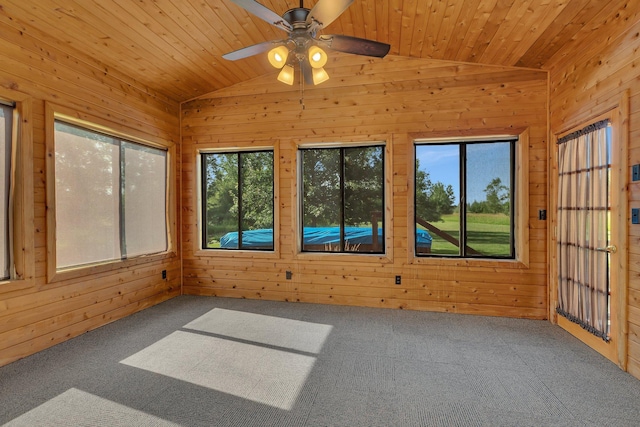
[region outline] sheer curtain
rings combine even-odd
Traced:
[[[609,327],[609,257],[605,249],[608,244],[608,223],[610,210],[608,192],[610,164],[608,129],[609,120],[603,120],[562,138],[558,142],[559,155],[558,160],[559,178],[558,183],[558,303],[557,312],[595,335],[608,341]]]

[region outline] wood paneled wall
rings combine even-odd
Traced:
[[[277,82],[275,73],[242,83],[182,104],[182,213],[184,292],[190,294],[363,306],[429,310],[542,319],[547,317],[547,224],[538,219],[538,209],[546,209],[547,169],[547,72],[388,56],[383,60],[364,60],[360,57],[344,55],[332,58],[327,66],[331,79],[317,87],[305,87],[303,103],[297,82],[292,88]],[[529,142],[522,147],[528,157],[529,197],[523,222],[529,231],[528,256],[524,262],[438,259],[414,259],[411,250],[412,150],[414,138],[474,135],[517,134],[528,132]],[[390,193],[387,209],[389,245],[385,256],[321,254],[299,254],[297,248],[297,145],[309,142],[347,142],[351,141],[385,141],[390,158],[386,180]],[[250,146],[274,146],[277,159],[277,216],[279,236],[274,254],[198,250],[199,233],[197,223],[198,198],[196,161],[198,150]],[[401,286],[394,285],[395,275],[402,275]],[[287,270],[293,272],[291,280],[284,278]]]
[[[25,258],[24,280],[0,281],[0,366],[165,300],[180,293],[181,274],[179,254],[175,235],[173,253],[150,261],[139,259],[117,264],[112,268],[67,280],[47,282],[46,174],[45,165],[45,105],[55,104],[77,112],[78,117],[87,118],[93,117],[122,129],[130,129],[138,135],[145,134],[164,141],[170,146],[177,146],[179,138],[179,104],[98,63],[78,59],[50,44],[47,35],[25,28],[5,15],[0,13],[0,97],[10,100],[18,100],[26,108],[22,131],[28,157],[25,162],[33,176],[24,179],[26,194],[19,195],[26,203],[19,207],[27,220],[21,256]],[[167,270],[168,280],[161,280],[161,270]],[[175,197],[171,210],[176,211]],[[178,176],[174,174],[177,189]]]
[[[627,165],[640,164],[640,88],[637,83],[640,76],[638,65],[640,42],[640,10],[629,3],[610,11],[610,16],[603,16],[595,32],[591,26],[583,29],[573,42],[560,51],[546,67],[550,72],[550,119],[551,135],[556,134],[572,126],[576,126],[601,114],[624,99],[626,93],[629,97],[628,148]],[[628,355],[627,370],[640,379],[640,226],[630,224],[628,212],[623,214],[624,225],[628,231],[628,259],[629,277],[621,279],[623,286],[627,284],[628,302],[628,321],[626,326]],[[631,182],[628,189],[629,208],[640,208],[640,184]],[[625,171],[629,181],[630,171]]]

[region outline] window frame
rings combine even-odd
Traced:
[[[205,253],[218,252],[228,252],[234,254],[245,252],[246,253],[275,253],[278,245],[276,237],[278,233],[277,208],[277,183],[276,179],[277,173],[276,152],[275,147],[246,147],[241,149],[237,148],[231,148],[215,150],[203,150],[198,153],[197,169],[198,171],[198,194],[199,204],[198,208],[199,240],[198,250]],[[241,154],[268,152],[272,154],[272,213],[273,230],[272,228],[273,245],[271,249],[252,248],[240,247],[242,239],[241,234],[242,215],[238,214],[238,229],[233,231],[238,232],[239,242],[239,248],[211,248],[205,246],[206,236],[206,226],[205,222],[206,214],[206,200],[205,196],[206,186],[206,177],[203,171],[205,165],[204,160],[204,156],[219,154],[234,154],[238,156],[238,192],[241,193]],[[242,212],[241,206],[239,211]]]
[[[390,222],[393,215],[393,196],[390,192],[393,188],[388,177],[392,162],[391,145],[384,140],[374,140],[343,142],[320,142],[316,143],[310,142],[298,144],[296,148],[297,154],[297,177],[298,187],[293,205],[297,211],[295,217],[297,221],[297,258],[311,260],[315,259],[324,260],[331,256],[342,257],[346,256],[353,257],[360,257],[358,261],[391,263],[393,259],[393,234]],[[334,251],[303,251],[303,210],[304,196],[302,152],[306,150],[319,149],[341,149],[341,158],[344,158],[344,150],[361,147],[382,147],[382,194],[383,205],[381,215],[383,234],[383,243],[380,252]],[[341,215],[344,216],[344,207],[341,207]],[[345,177],[341,175],[341,182]],[[343,223],[344,218],[340,218]]]
[[[176,243],[177,228],[176,221],[177,216],[176,207],[176,186],[175,182],[176,170],[175,160],[176,156],[176,144],[159,136],[126,126],[101,117],[79,112],[73,109],[47,102],[45,102],[46,155],[47,247],[47,282],[51,283],[115,270],[151,262],[156,262],[177,256]],[[158,253],[138,255],[122,259],[116,259],[62,268],[57,268],[56,249],[56,231],[55,162],[55,124],[57,120],[88,130],[142,145],[166,151],[165,210],[167,250]]]
[[[3,229],[2,234],[6,233],[6,240],[2,242],[3,247],[2,249],[3,267],[5,262],[8,275],[4,277],[4,266],[0,277],[0,281],[5,281],[11,279],[13,269],[13,232],[12,228],[13,220],[13,187],[15,180],[15,170],[14,159],[17,126],[14,123],[16,116],[14,102],[6,102],[0,99],[0,109],[5,110],[8,114],[3,114],[8,125],[0,135],[3,142],[2,151],[3,160],[0,167],[4,168],[4,174],[2,184],[2,201],[0,202],[3,216],[2,227]],[[7,132],[9,136],[5,138]]]
[[[12,143],[13,167],[10,172],[13,182],[12,201],[8,213],[11,218],[11,223],[9,229],[11,243],[10,278],[0,279],[0,284],[4,290],[11,290],[12,285],[22,287],[33,285],[35,278],[35,242],[34,219],[34,161],[32,115],[32,98],[28,95],[18,91],[0,87],[0,99],[5,104],[13,105],[13,128]]]
[[[417,152],[420,146],[446,146],[458,148],[458,158],[459,172],[458,183],[460,195],[458,202],[459,218],[459,251],[458,255],[448,254],[421,253],[415,250],[415,257],[435,257],[477,259],[515,259],[515,237],[514,210],[516,195],[516,186],[515,171],[516,167],[515,156],[517,138],[511,137],[502,137],[486,139],[470,139],[443,141],[431,141],[427,142],[413,141],[414,156],[417,162]],[[468,147],[488,143],[509,143],[509,200],[510,204],[509,215],[510,239],[509,246],[509,255],[499,256],[493,256],[480,254],[476,255],[472,254],[473,249],[467,245],[467,234],[469,213],[467,204],[468,192],[467,183],[469,179],[467,172],[469,164]],[[414,207],[417,203],[416,178],[414,173],[413,195],[414,199]],[[417,249],[417,214],[414,223],[414,244]],[[417,166],[414,161],[414,168]]]
[[[450,267],[459,266],[479,265],[489,267],[524,269],[529,268],[529,253],[530,247],[529,236],[530,212],[529,171],[529,128],[522,128],[517,130],[507,129],[493,133],[485,133],[481,131],[471,131],[461,136],[451,136],[451,133],[433,134],[418,133],[409,135],[412,145],[442,142],[469,141],[490,141],[502,139],[515,139],[514,168],[512,172],[515,180],[514,197],[512,209],[513,225],[513,246],[514,254],[513,258],[499,258],[448,256],[439,255],[435,256],[417,256],[415,242],[416,238],[415,215],[415,148],[410,150],[408,160],[411,167],[408,174],[411,195],[408,199],[408,214],[407,218],[410,236],[408,252],[408,262],[412,264]],[[546,205],[539,207],[546,209]]]

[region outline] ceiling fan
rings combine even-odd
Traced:
[[[230,0],[259,18],[288,33],[288,38],[263,42],[228,53],[221,57],[233,61],[245,58],[268,51],[269,62],[276,68],[281,69],[277,79],[292,86],[294,79],[294,64],[298,62],[306,83],[320,84],[330,78],[323,68],[327,61],[327,55],[323,48],[348,53],[382,58],[390,51],[390,45],[372,40],[342,35],[318,35],[318,32],[334,21],[352,4],[354,0],[319,0],[312,9],[305,8],[302,0],[299,7],[288,10],[281,16],[254,0]]]

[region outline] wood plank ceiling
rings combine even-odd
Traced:
[[[0,4],[0,25],[8,25],[107,72],[116,70],[148,88],[173,100],[181,102],[273,71],[263,55],[233,62],[220,58],[223,53],[268,40],[286,38],[286,33],[253,16],[229,0],[2,0]],[[394,55],[520,67],[539,68],[565,44],[569,42],[586,26],[595,29],[608,16],[613,5],[624,5],[622,1],[579,0],[356,0],[339,18],[324,30],[325,34],[341,34],[377,40],[391,45],[390,55]],[[260,0],[262,4],[279,14],[300,5],[297,0]],[[311,9],[317,0],[305,0],[304,6]]]

